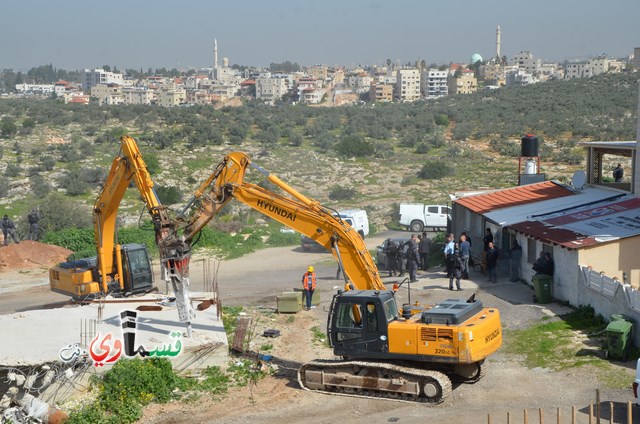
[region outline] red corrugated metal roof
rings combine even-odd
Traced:
[[[571,230],[557,227],[546,224],[542,221],[527,221],[511,225],[510,224],[509,228],[533,238],[544,241],[546,243],[550,243],[573,249],[577,249],[583,247],[592,246],[599,243],[595,238],[596,237],[583,235]]]
[[[530,184],[483,194],[465,197],[456,200],[453,202],[463,206],[476,213],[483,214],[494,210],[557,198],[568,196],[573,194],[570,190],[551,181],[545,181],[545,182]]]

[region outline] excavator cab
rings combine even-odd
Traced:
[[[146,246],[132,243],[128,244],[122,246],[124,289],[124,293],[141,293],[150,290],[153,286],[154,281],[151,263]]]
[[[50,286],[51,290],[80,300],[95,297],[101,293],[100,280],[97,257],[92,257],[66,262],[50,269]],[[150,260],[146,246],[133,243],[123,245],[121,251],[124,293],[129,294],[148,292],[153,286],[154,281]],[[109,275],[110,282],[108,288],[108,292],[120,292],[119,282],[115,278],[115,268],[113,273]],[[117,262],[115,250],[113,263]]]
[[[375,357],[377,352],[383,357],[388,350],[388,323],[398,319],[398,313],[395,299],[392,292],[355,290],[335,294],[329,315],[328,332],[335,355],[349,357]]]

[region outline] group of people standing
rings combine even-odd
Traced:
[[[3,245],[6,246],[9,244],[9,237],[18,245],[20,241],[16,235],[16,224],[5,214],[0,222],[0,229],[3,234]],[[27,219],[29,226],[28,240],[38,241],[38,223],[41,217],[41,215],[38,209],[33,208],[31,212],[27,215]]]
[[[431,245],[431,240],[427,237],[427,233],[424,232],[420,235],[412,234],[409,240],[405,242],[396,243],[390,238],[385,240],[383,249],[386,259],[385,265],[388,272],[389,277],[397,275],[401,277],[405,274],[405,269],[409,276],[410,282],[416,282],[418,269],[425,271],[428,269],[429,256]]]
[[[453,290],[454,280],[457,290],[462,290],[460,280],[469,278],[469,262],[471,255],[471,242],[468,238],[466,232],[462,232],[459,237],[457,242],[454,241],[455,237],[453,233],[448,234],[443,252],[445,257],[446,273],[449,280],[449,290]]]
[[[411,283],[417,281],[417,269],[427,271],[431,242],[425,231],[420,235],[412,234],[408,241],[396,243],[389,237],[383,244],[383,251],[386,257],[386,267],[389,277],[397,275],[401,277],[407,272]],[[456,290],[462,290],[460,280],[469,278],[469,269],[471,258],[471,238],[463,231],[456,242],[453,232],[447,235],[443,251],[445,259],[446,274],[449,279],[449,290],[454,290],[454,282]],[[494,245],[494,239],[491,229],[487,227],[483,240],[482,264],[487,273],[487,281],[497,284],[497,272],[498,264],[501,258],[500,250]],[[510,260],[510,282],[521,281],[521,273],[522,249],[517,240],[513,241],[506,260]],[[551,253],[543,251],[533,266],[533,270],[538,274],[553,275],[554,265]],[[308,271],[303,277],[303,284],[307,298],[307,308],[311,308],[311,297],[315,288],[315,274],[310,266]]]

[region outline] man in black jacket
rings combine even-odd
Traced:
[[[16,238],[15,231],[15,224],[9,219],[8,215],[5,214],[3,218],[0,222],[0,226],[2,230],[4,238],[4,246],[7,246],[9,243],[9,236],[11,236],[13,240],[16,244],[19,244],[19,240]]]

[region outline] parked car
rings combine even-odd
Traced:
[[[435,229],[442,228],[446,229],[449,221],[451,220],[451,209],[445,205],[435,205],[415,204],[401,203],[399,208],[400,218],[399,223],[404,226],[409,230],[415,233],[421,232],[426,228],[433,228]]]
[[[376,247],[376,264],[379,270],[386,270],[386,250],[387,240],[384,240],[380,245]],[[391,239],[396,245],[401,246],[400,245],[409,241],[409,237],[396,237]]]
[[[329,252],[322,245],[318,243],[314,240],[304,235],[301,235],[301,246],[302,250],[306,252],[311,251],[316,251]]]

